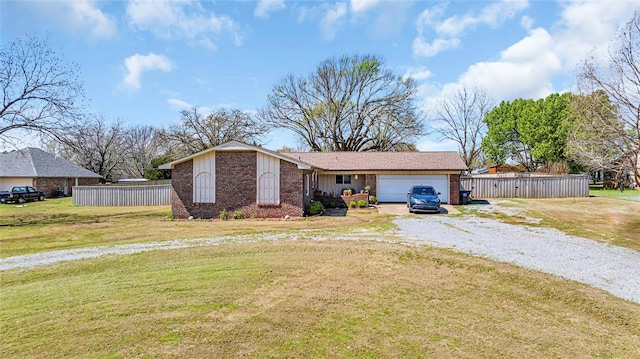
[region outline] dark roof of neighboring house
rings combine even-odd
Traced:
[[[408,171],[431,170],[451,170],[458,171],[467,170],[467,167],[458,153],[451,151],[439,151],[437,152],[314,152],[282,153],[282,154],[309,164],[314,167],[329,171],[386,171],[401,170]]]
[[[40,178],[50,177],[65,178],[102,178],[102,176],[40,149],[31,147],[9,152],[0,153],[0,177],[17,177]]]

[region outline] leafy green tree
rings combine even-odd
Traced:
[[[384,67],[382,59],[372,55],[345,56],[338,58],[331,58],[320,63],[314,72],[306,77],[298,77],[291,74],[280,81],[269,96],[267,106],[259,111],[259,117],[266,124],[274,128],[284,128],[293,131],[313,151],[382,151],[405,150],[413,148],[416,139],[422,132],[422,122],[414,100],[417,90],[416,82],[410,78],[400,78]]]
[[[565,150],[567,135],[568,102],[572,95],[569,92],[561,95],[553,94],[544,99],[537,100],[527,99],[518,99],[511,102],[504,101],[486,115],[487,134],[482,143],[482,148],[490,159],[498,163],[513,162],[520,164],[529,171],[536,171],[542,166],[566,159]]]
[[[152,158],[149,165],[144,171],[144,178],[151,180],[158,180],[171,179],[171,170],[161,170],[157,168],[161,165],[170,162],[175,159],[169,155],[163,155]]]

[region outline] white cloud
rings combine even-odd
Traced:
[[[214,51],[216,47],[212,39],[213,36],[229,35],[236,46],[241,46],[243,37],[234,21],[226,16],[218,16],[205,10],[198,1],[185,0],[181,1],[157,1],[131,0],[126,7],[130,25],[139,30],[150,31],[156,36],[163,39],[187,39],[193,44],[206,46]]]
[[[434,140],[433,138],[424,136],[421,140],[419,140],[416,146],[419,151],[458,151],[458,144],[453,141],[445,139],[440,141]]]
[[[286,7],[284,0],[259,0],[254,11],[254,16],[261,18],[267,18],[269,15],[269,13],[283,9]]]
[[[45,17],[51,22],[63,27],[76,34],[83,35],[88,35],[93,39],[100,39],[111,38],[117,34],[117,25],[115,20],[110,16],[104,13],[98,6],[101,2],[90,0],[80,0],[76,1],[62,1],[40,2],[24,2],[23,5],[33,7],[33,10]]]
[[[557,42],[556,50],[563,59],[567,68],[575,68],[586,56],[590,51],[595,50],[601,53],[605,52],[610,41],[619,27],[629,21],[634,10],[640,9],[638,3],[633,1],[619,1],[603,2],[580,0],[562,4],[563,8],[561,19],[556,26],[560,29],[554,36]]]
[[[523,28],[527,30],[531,30],[532,29],[534,24],[534,20],[528,16],[523,16],[521,19],[520,23]]]
[[[422,37],[416,37],[412,45],[413,50],[414,54],[425,57],[431,57],[443,51],[451,49],[456,48],[460,45],[460,40],[456,38],[450,39],[436,39],[431,43],[426,43]]]
[[[457,81],[441,85],[431,91],[421,91],[423,110],[427,111],[435,99],[443,97],[450,89],[463,84],[480,87],[486,90],[489,96],[498,101],[520,98],[538,98],[545,97],[551,93],[571,90],[571,75],[582,60],[586,58],[590,52],[605,53],[617,29],[628,21],[637,5],[630,2],[616,2],[604,3],[589,1],[575,1],[565,3],[559,20],[548,29],[540,27],[532,28],[534,20],[525,15],[520,23],[528,31],[528,35],[502,51],[495,61],[483,61],[470,65]],[[564,83],[558,85],[558,79],[565,79]],[[426,84],[420,85],[426,88]]]
[[[185,101],[179,99],[173,98],[171,98],[167,100],[167,101],[172,108],[179,110],[190,110],[193,106],[193,105]]]
[[[348,9],[346,3],[336,3],[333,7],[329,7],[326,11],[324,16],[320,22],[320,27],[323,35],[325,39],[330,40],[334,39],[335,37],[342,19],[347,15],[347,11]]]
[[[493,27],[497,27],[506,20],[512,18],[518,13],[523,10],[528,6],[528,2],[524,1],[518,1],[504,0],[487,5],[477,14],[468,13],[461,16],[455,15],[443,20],[439,20],[444,12],[442,5],[438,5],[430,9],[424,10],[417,19],[417,30],[418,34],[413,43],[413,51],[416,56],[431,57],[443,51],[458,47],[461,42],[461,38],[468,29],[480,25],[487,25]],[[429,31],[434,32],[436,36],[431,42],[426,40],[426,35]]]
[[[337,34],[345,28],[345,24],[363,31],[368,34],[382,35],[399,34],[410,13],[411,2],[406,1],[351,0],[339,2],[299,2],[291,7],[296,15],[296,23],[302,23],[306,21],[317,22],[322,36],[326,40],[332,40],[336,38]],[[304,6],[308,3],[313,3],[313,6]]]
[[[404,76],[405,77],[412,77],[414,80],[419,81],[425,80],[431,77],[432,75],[431,71],[424,67],[418,67],[416,68],[409,68],[406,72]]]
[[[136,54],[125,59],[125,65],[127,72],[123,80],[123,83],[128,90],[136,90],[140,89],[140,78],[143,72],[153,70],[159,70],[165,72],[171,71],[174,67],[173,63],[166,57],[162,55],[158,55],[150,52],[149,54],[145,55]]]
[[[552,77],[562,72],[563,68],[561,60],[554,51],[554,38],[544,29],[538,28],[531,31],[528,36],[501,52],[499,60],[492,62],[479,62],[470,66],[464,74],[460,77],[459,82],[482,88],[491,96],[498,99],[512,99],[520,97],[531,98],[545,97],[554,91]]]
[[[379,0],[351,0],[350,3],[350,7],[352,12],[355,13],[363,12],[368,10],[376,6],[379,2]]]
[[[93,1],[74,1],[68,3],[71,11],[68,14],[68,20],[71,24],[75,24],[75,27],[79,29],[88,29],[93,38],[108,38],[114,36],[117,30],[115,20],[101,11]]]

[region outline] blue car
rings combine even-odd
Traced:
[[[440,193],[435,190],[432,186],[422,185],[412,187],[407,194],[407,204],[410,213],[419,212],[429,212],[440,213],[440,200],[438,196]]]

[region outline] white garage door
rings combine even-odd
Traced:
[[[437,192],[442,193],[438,196],[443,203],[449,203],[449,196],[448,175],[379,175],[377,191],[379,202],[406,202],[407,193],[412,186],[417,185],[429,185],[435,188]]]
[[[15,186],[32,186],[34,181],[30,178],[0,178],[0,191],[9,191]]]

